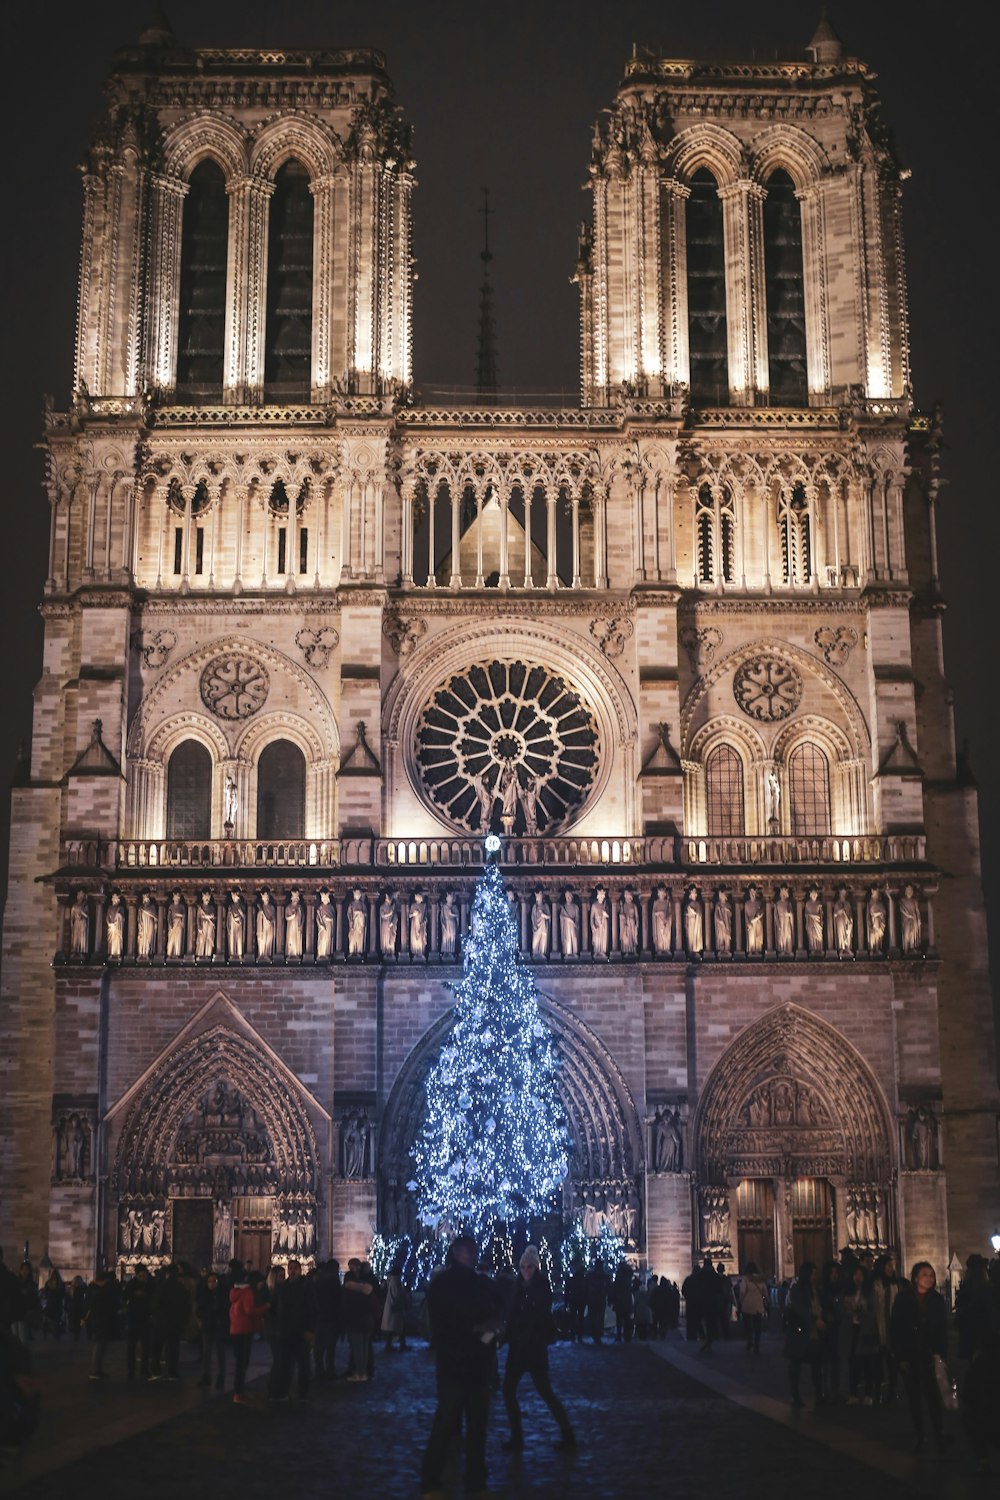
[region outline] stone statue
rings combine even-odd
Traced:
[[[523,787],[518,786],[518,794],[525,823],[525,836],[536,836],[538,831],[537,820],[538,786],[537,779],[529,774]]]
[[[778,826],[781,790],[779,780],[776,771],[772,769],[768,771],[766,783],[766,808],[769,832],[778,833]]]
[[[531,953],[534,958],[545,958],[548,953],[551,915],[543,893],[540,889],[535,894],[530,916],[531,936]]]
[[[673,921],[672,902],[666,889],[661,886],[656,889],[656,895],[651,907],[652,919],[652,939],[653,951],[658,954],[670,953]]]
[[[638,1194],[635,1188],[631,1186],[624,1203],[624,1237],[627,1244],[634,1247],[638,1245],[638,1235],[640,1211],[641,1206]]]
[[[215,951],[216,929],[216,909],[210,892],[206,890],[201,893],[200,901],[196,911],[196,944],[195,953],[196,959],[212,959]]]
[[[745,941],[747,954],[762,954],[764,947],[764,908],[757,885],[750,885],[744,905]]]
[[[688,887],[683,905],[683,912],[686,948],[689,956],[702,958],[704,949],[704,920],[700,892],[696,886],[692,885]]]
[[[324,889],[320,891],[315,913],[316,931],[316,959],[328,959],[332,955],[335,938],[335,926],[336,918],[328,890]]]
[[[498,781],[501,800],[501,819],[506,832],[512,832],[518,801],[519,783],[516,770],[512,764],[508,763],[501,770]]]
[[[167,936],[166,958],[182,958],[185,953],[186,943],[187,909],[180,892],[175,890],[172,894],[166,917]]]
[[[118,891],[111,894],[106,920],[106,942],[108,959],[121,960],[124,955],[126,936],[126,911]]]
[[[306,911],[298,891],[290,891],[285,910],[285,958],[302,958],[306,926]]]
[[[747,1116],[750,1127],[759,1128],[767,1127],[771,1122],[771,1096],[769,1090],[764,1086],[759,1086],[750,1096],[747,1107]]]
[[[449,890],[440,909],[440,920],[441,932],[440,939],[442,956],[455,956],[457,951],[459,915],[459,911],[454,893]]]
[[[224,793],[224,826],[227,833],[234,831],[238,809],[238,795],[236,783],[232,776],[227,775],[225,780]]]
[[[86,1136],[79,1115],[74,1113],[69,1119],[66,1136],[67,1152],[67,1177],[76,1180],[83,1180],[85,1175],[85,1158]]]
[[[595,959],[607,959],[609,950],[610,912],[607,904],[605,888],[599,887],[590,908],[591,951]]]
[[[898,905],[901,927],[901,937],[902,951],[907,954],[919,953],[921,949],[922,921],[919,903],[912,884],[905,884]]]
[[[682,1142],[678,1109],[665,1108],[657,1109],[654,1117],[653,1130],[653,1158],[654,1172],[673,1173],[682,1171]]]
[[[216,1203],[215,1212],[214,1259],[217,1263],[227,1264],[232,1253],[232,1213],[228,1202],[221,1200]]]
[[[89,954],[90,936],[90,914],[86,896],[83,890],[77,890],[73,906],[70,909],[70,951],[74,957],[85,957]]]
[[[732,950],[732,929],[733,911],[727,890],[719,890],[716,897],[713,914],[714,941],[715,949],[718,954],[730,954]]]
[[[242,960],[245,952],[245,923],[246,909],[242,896],[234,889],[230,894],[226,920],[228,949],[229,960]]]
[[[137,956],[144,960],[150,960],[153,955],[158,925],[157,911],[151,895],[147,892],[142,895],[137,913]]]
[[[151,1220],[151,1229],[152,1249],[157,1253],[161,1253],[164,1247],[165,1217],[164,1209],[157,1209],[152,1211]]]
[[[344,1119],[344,1176],[349,1179],[358,1180],[364,1176],[367,1163],[367,1150],[370,1127],[365,1116],[361,1114]]]
[[[421,891],[416,891],[409,908],[409,943],[411,955],[420,957],[426,954],[428,934],[428,909]]]
[[[854,917],[849,893],[845,887],[840,887],[833,909],[833,917],[834,939],[838,957],[846,955],[853,957]]]
[[[565,957],[576,956],[579,951],[579,908],[572,891],[566,890],[559,908],[559,930],[561,951]]]
[[[379,933],[380,949],[383,955],[394,955],[396,951],[399,917],[397,900],[392,892],[386,891],[379,908]]]
[[[364,954],[367,923],[367,906],[361,890],[356,887],[352,893],[352,899],[347,909],[348,956],[359,956]]]
[[[487,786],[481,773],[472,776],[472,784],[478,801],[480,822],[479,823],[480,831],[484,836],[490,831],[492,820],[493,807],[496,799],[494,790]]]
[[[795,949],[795,920],[794,907],[790,898],[788,886],[781,886],[774,907],[774,927],[775,947],[778,954],[784,956],[792,956]]]
[[[818,889],[814,886],[809,888],[804,908],[804,924],[807,950],[811,953],[822,953],[824,944],[823,917],[823,908]]]
[[[775,1126],[785,1126],[793,1123],[794,1115],[794,1096],[790,1087],[787,1083],[779,1081],[774,1084],[771,1092],[772,1118]]]
[[[867,905],[868,945],[869,953],[880,954],[884,951],[887,917],[887,909],[880,890],[877,886],[871,889]]]
[[[935,1150],[937,1122],[931,1109],[925,1103],[909,1110],[907,1125],[908,1164],[912,1170],[930,1170],[936,1165]]]
[[[274,958],[276,927],[276,909],[271,899],[269,890],[265,887],[261,890],[256,915],[256,950],[258,960],[270,961]]]
[[[626,888],[623,892],[619,902],[619,945],[623,955],[636,955],[639,945],[639,912],[630,889]]]

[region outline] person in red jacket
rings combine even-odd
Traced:
[[[234,1392],[233,1398],[234,1404],[249,1404],[244,1393],[245,1376],[249,1362],[254,1336],[262,1330],[263,1306],[257,1293],[261,1278],[258,1272],[251,1271],[244,1274],[241,1269],[234,1269],[234,1280],[230,1290],[229,1325],[235,1356]]]

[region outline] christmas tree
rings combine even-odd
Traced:
[[[499,868],[489,863],[478,884],[472,911],[471,933],[463,952],[463,976],[456,988],[457,1005],[453,1029],[427,1079],[425,1120],[412,1152],[416,1170],[411,1184],[421,1222],[440,1233],[472,1232],[483,1251],[495,1240],[509,1241],[517,1226],[552,1210],[554,1194],[567,1172],[567,1129],[556,1086],[557,1065],[552,1037],[540,1014],[533,978],[521,961],[517,929]]]

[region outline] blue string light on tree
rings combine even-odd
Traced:
[[[470,934],[463,953],[463,977],[456,987],[455,1024],[426,1083],[426,1117],[412,1151],[415,1173],[408,1187],[415,1195],[419,1220],[438,1234],[473,1233],[482,1250],[538,1217],[549,1214],[568,1167],[568,1134],[556,1087],[557,1063],[552,1036],[540,1013],[533,979],[521,959],[517,930],[500,870],[491,859],[480,878],[473,903]],[[487,854],[496,855],[500,840],[486,840]]]

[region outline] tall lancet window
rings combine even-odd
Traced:
[[[796,835],[825,835],[831,832],[830,768],[826,755],[818,746],[810,742],[804,742],[795,749],[789,758],[788,769],[789,798],[792,833]]]
[[[212,762],[211,754],[200,742],[190,739],[180,743],[171,754],[167,769],[167,838],[186,840],[209,838],[211,830]]]
[[[176,392],[178,400],[196,402],[221,402],[223,386],[229,205],[223,173],[216,163],[207,159],[198,164],[191,175],[183,204]]]
[[[802,229],[800,207],[792,179],[780,168],[768,179],[763,211],[766,306],[770,403],[779,406],[806,406],[808,399]]]
[[[735,506],[731,490],[724,485],[715,490],[706,482],[699,487],[696,504],[696,546],[698,583],[709,584],[720,582],[732,583],[735,578]]]
[[[705,405],[727,405],[729,397],[728,354],[723,210],[716,181],[708,170],[702,168],[692,178],[686,209],[686,227],[689,355],[691,400]]]
[[[782,560],[782,581],[786,584],[808,584],[812,578],[811,516],[805,489],[802,483],[795,483],[790,492],[782,491],[778,501],[778,523]]]
[[[737,837],[745,834],[745,808],[743,766],[740,756],[731,746],[722,744],[711,751],[706,761],[706,793],[709,836]]]
[[[278,171],[269,207],[267,292],[264,380],[265,396],[277,400],[309,400],[311,387],[313,271],[313,200],[307,171],[298,161],[290,160]]]
[[[285,739],[270,742],[261,752],[257,770],[257,837],[266,840],[300,838],[304,836],[306,764],[304,756],[295,744]]]

